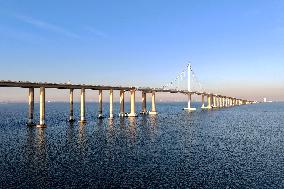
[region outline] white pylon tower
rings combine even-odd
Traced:
[[[189,91],[188,98],[188,107],[186,108],[184,108],[184,110],[193,111],[197,110],[195,109],[197,108],[191,108],[191,92],[190,94],[191,90],[191,65],[189,62],[188,67],[188,93]]]

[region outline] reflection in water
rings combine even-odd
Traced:
[[[140,125],[145,126],[147,126],[147,117],[144,115],[142,115],[142,119],[141,120]]]
[[[35,132],[34,128],[30,127],[27,127],[26,144],[24,148],[25,152],[25,164],[27,167],[27,171],[26,175],[29,177],[33,177],[31,176],[35,174],[31,172],[28,170],[33,170],[34,171],[36,167],[34,164],[35,154]]]
[[[97,123],[97,127],[101,129],[103,129],[103,119],[98,119]]]
[[[125,118],[124,117],[120,117],[120,127],[121,129],[125,129],[126,127]]]
[[[24,148],[25,154],[25,165],[27,168],[25,178],[29,180],[36,188],[40,188],[43,187],[47,183],[43,182],[47,179],[47,173],[48,169],[47,162],[47,151],[46,147],[45,130],[44,128],[36,128],[27,127],[27,138],[26,140],[27,142]]]
[[[157,126],[157,115],[152,115],[148,118],[150,118],[150,126],[155,127]]]
[[[84,124],[79,124],[78,133],[78,137],[77,142],[78,140],[79,147],[82,153],[84,153],[86,150],[86,132],[85,128],[86,130],[86,125]]]
[[[149,117],[150,121],[149,134],[150,137],[152,141],[153,142],[156,136],[157,132],[157,115],[153,115]]]
[[[110,145],[113,145],[115,142],[115,133],[114,120],[112,119],[108,119],[107,135],[106,137],[107,141]]]
[[[71,124],[67,127],[66,131],[67,135],[66,133],[67,137],[67,144],[72,144],[74,140],[74,135],[75,137],[74,132],[74,122],[70,122],[69,124]]]
[[[108,123],[109,127],[113,127],[114,125],[114,120],[112,119],[108,119]]]
[[[35,155],[36,154],[35,160],[36,168],[36,173],[39,177],[40,175],[40,180],[37,180],[36,183],[41,186],[44,183],[48,176],[47,155],[46,143],[45,134],[45,128],[37,128],[36,130],[37,134],[36,147]]]
[[[135,143],[136,141],[136,136],[137,138],[136,134],[137,134],[136,128],[137,130],[136,123],[136,118],[134,117],[130,117],[129,120],[129,127],[130,135],[132,143]]]

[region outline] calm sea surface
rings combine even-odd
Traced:
[[[187,103],[169,103],[157,104],[158,116],[140,116],[136,118],[121,118],[117,117],[111,121],[107,119],[100,120],[96,119],[97,104],[87,103],[87,125],[81,125],[77,123],[71,124],[65,121],[68,117],[68,103],[47,103],[46,120],[48,127],[44,129],[33,128],[25,126],[27,115],[27,104],[0,104],[0,188],[142,188],[284,188],[284,103],[274,103],[250,105],[211,111],[199,111],[188,113],[181,110]],[[79,119],[79,104],[75,104],[75,117]],[[38,104],[36,104],[36,121],[38,121]],[[105,104],[105,116],[109,106]],[[137,113],[141,108],[137,102]],[[194,107],[201,107],[197,102]],[[119,107],[116,103],[116,113]]]

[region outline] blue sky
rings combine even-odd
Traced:
[[[195,71],[204,86],[213,92],[228,93],[238,92],[240,96],[252,97],[252,93],[258,94],[258,98],[265,95],[274,99],[284,99],[284,11],[284,1],[278,0],[194,0],[179,0],[175,1],[165,0],[109,0],[99,1],[51,0],[47,1],[29,0],[0,0],[0,49],[1,79],[64,82],[70,80],[74,83],[84,83],[122,85],[147,86],[159,87],[173,79],[185,66],[190,59]]]

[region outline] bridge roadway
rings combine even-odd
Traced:
[[[195,110],[195,108],[191,108],[191,95],[202,95],[202,109],[206,109],[219,108],[229,107],[237,105],[250,104],[255,102],[252,101],[230,97],[218,94],[215,94],[204,92],[181,90],[169,89],[157,88],[141,87],[137,87],[111,86],[93,85],[62,83],[34,82],[24,81],[10,81],[0,80],[0,87],[8,87],[29,88],[29,116],[27,124],[31,126],[37,125],[33,123],[34,111],[34,88],[40,88],[40,122],[36,127],[46,127],[45,120],[45,88],[66,89],[70,89],[70,111],[69,120],[70,122],[74,121],[73,112],[73,92],[76,88],[81,90],[81,117],[79,122],[84,123],[86,122],[85,117],[85,91],[86,89],[99,91],[99,107],[98,118],[103,118],[102,109],[102,95],[103,91],[108,90],[110,97],[110,112],[109,118],[111,119],[114,117],[113,112],[113,90],[120,90],[120,111],[119,116],[125,117],[136,117],[137,115],[135,111],[135,91],[142,91],[142,110],[141,114],[148,114],[153,115],[157,114],[156,110],[155,97],[155,92],[164,93],[178,93],[183,94],[188,96],[188,107],[184,109],[191,111]],[[131,95],[130,103],[131,109],[130,113],[125,113],[124,108],[124,94],[126,91],[130,91]],[[146,94],[151,92],[152,96],[151,111],[147,111],[146,104]],[[207,106],[205,106],[204,101],[204,97],[207,97]]]

